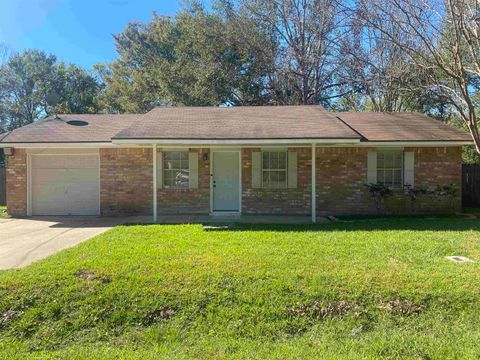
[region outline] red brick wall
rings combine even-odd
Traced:
[[[317,215],[342,214],[371,214],[377,212],[375,204],[365,187],[367,172],[367,151],[375,151],[375,148],[318,148],[317,153]],[[443,147],[439,148],[405,148],[404,151],[415,151],[415,188],[433,189],[438,185],[455,185],[458,191],[455,197],[441,197],[433,195],[419,195],[414,202],[401,191],[394,191],[392,195],[386,198],[381,211],[391,214],[432,213],[452,213],[461,209],[461,147]]]
[[[375,148],[319,147],[316,152],[317,215],[375,214],[377,210],[374,202],[365,187],[367,172],[367,155],[369,151],[375,151]],[[394,214],[427,213],[450,213],[461,209],[461,147],[447,148],[406,148],[405,151],[415,151],[415,187],[432,189],[439,185],[447,185],[454,184],[459,191],[455,197],[440,197],[433,195],[419,195],[414,203],[401,191],[396,191],[386,199],[382,209],[385,213]],[[298,188],[281,190],[251,189],[251,153],[260,149],[242,149],[242,212],[248,214],[309,214],[311,210],[311,158],[311,148],[290,148],[298,152]]]
[[[189,149],[190,152],[198,152],[198,157],[199,161],[198,166],[198,188],[194,189],[158,189],[157,193],[158,197],[158,211],[160,215],[163,213],[169,214],[182,213],[186,214],[201,213],[209,214],[210,210],[210,155],[208,149]],[[205,154],[208,156],[207,160],[202,159]]]
[[[106,148],[100,150],[101,201],[101,211],[102,215],[147,214],[152,214],[152,185],[153,181],[152,166],[152,149],[146,148]]]
[[[418,212],[435,213],[443,212],[445,213],[461,211],[462,168],[462,147],[439,147],[437,148],[406,148],[405,151],[415,151],[415,187],[420,188],[426,188],[433,190],[438,185],[454,185],[457,191],[454,197],[449,197],[430,195],[419,196],[415,202],[414,207]]]
[[[317,215],[344,214],[364,214],[376,212],[375,204],[365,188],[367,169],[367,154],[370,148],[319,147],[317,151]],[[152,214],[152,150],[147,148],[108,148],[100,149],[101,191],[101,210],[103,215],[140,214]],[[461,206],[461,147],[440,148],[406,148],[405,151],[415,151],[415,187],[420,188],[434,188],[438,185],[448,185],[453,184],[459,189],[455,197],[441,197],[433,195],[420,195],[414,203],[400,191],[385,200],[385,212],[390,213],[437,213],[459,211]],[[246,214],[309,214],[311,203],[311,148],[290,148],[298,153],[298,189],[271,190],[263,189],[252,189],[251,184],[251,154],[260,148],[243,148],[242,153],[242,212]],[[189,149],[199,152],[199,189],[182,190],[158,189],[158,213],[208,213],[210,209],[210,154],[207,160],[203,160],[203,155],[208,149]],[[7,201],[8,211],[13,215],[24,216],[27,211],[27,175],[25,150],[15,149],[15,156],[7,156]]]
[[[257,189],[252,188],[252,159],[252,152],[257,152],[262,150],[259,148],[244,148],[242,151],[242,213],[249,214],[278,214],[305,215],[310,213],[311,209],[311,149],[307,148],[289,148],[288,151],[296,151],[298,155],[297,189]]]
[[[365,189],[366,178],[367,174],[367,155],[371,148],[350,148],[324,147],[322,148],[317,148],[316,155],[317,197],[317,215],[348,214],[365,214],[375,212],[375,205],[371,200],[368,193]]]
[[[6,156],[6,178],[7,200],[7,211],[14,216],[25,216],[27,213],[27,166],[26,151],[23,149],[15,149],[13,156]]]

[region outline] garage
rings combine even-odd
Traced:
[[[30,177],[29,183],[30,187],[30,215],[99,215],[99,159],[98,152],[94,154],[31,154],[29,159],[30,169],[29,173]]]

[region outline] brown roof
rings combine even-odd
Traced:
[[[445,124],[440,121],[419,113],[412,113],[408,112],[402,113],[344,112],[335,114],[348,125],[361,135],[365,140],[372,141],[470,141],[471,138],[469,134],[452,126]]]
[[[66,115],[59,115],[58,119],[52,117],[44,120],[38,121],[14,130],[9,133],[0,141],[11,143],[30,143],[53,142],[63,143],[66,142],[111,142],[111,138],[120,131],[132,125],[139,117],[139,115],[120,115],[98,114],[70,114]],[[71,120],[82,120],[88,122],[88,126],[77,126],[67,124]]]
[[[59,119],[49,118],[0,135],[0,143],[55,143],[110,142],[114,139],[247,139],[360,139],[364,141],[471,141],[470,136],[466,133],[427,116],[416,113],[354,113],[350,112],[336,113],[327,112],[319,106],[260,106],[256,107],[165,107],[157,108],[146,114],[114,115],[95,114],[81,115],[60,115]],[[88,126],[78,126],[67,124],[71,120],[82,120],[88,122]]]
[[[144,115],[139,122],[117,134],[114,139],[258,139],[302,139],[306,138],[329,139],[360,139],[359,135],[340,121],[331,113],[325,111],[321,106],[252,106],[230,107],[164,107],[156,108]]]

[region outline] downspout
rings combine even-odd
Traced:
[[[155,143],[152,148],[153,154],[152,153],[153,171],[153,223],[156,223],[158,219],[157,212],[157,146]]]
[[[316,145],[312,143],[312,158],[311,185],[311,211],[312,223],[316,224]]]

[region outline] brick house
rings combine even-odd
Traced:
[[[0,136],[0,147],[5,148],[7,167],[7,208],[13,216],[48,215],[99,215],[152,214],[156,220],[159,214],[249,214],[308,215],[315,221],[317,216],[345,214],[375,214],[378,205],[365,187],[366,183],[382,183],[393,191],[381,204],[383,211],[394,214],[411,213],[451,213],[459,210],[461,205],[461,147],[472,143],[469,135],[424,115],[413,113],[331,113],[318,106],[266,106],[262,107],[160,107],[141,115],[62,115],[36,122]],[[404,192],[406,188],[430,190],[413,199]],[[440,186],[456,190],[444,192],[433,191]]]

